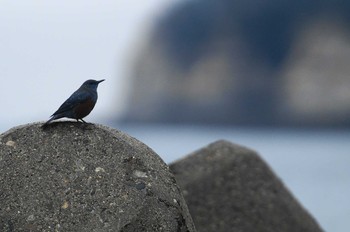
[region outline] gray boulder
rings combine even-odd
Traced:
[[[253,151],[225,141],[218,141],[170,165],[170,167],[183,191],[183,193],[197,230],[203,232],[208,231],[225,232],[229,231],[240,232],[294,232],[298,231],[307,232],[318,232],[322,230],[312,216],[303,208],[271,170],[265,162]]]
[[[117,130],[98,125],[69,122],[57,122],[43,129],[40,123],[30,124],[12,129],[0,136],[0,231],[150,231],[196,231],[184,200],[173,176],[169,171],[168,167],[150,148],[133,138]]]

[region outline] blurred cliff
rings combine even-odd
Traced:
[[[161,18],[154,26],[144,47],[137,55],[130,78],[132,82],[127,111],[123,121],[132,122],[200,123],[217,124],[275,126],[309,126],[350,127],[350,38],[348,29],[350,24],[350,2],[337,0],[332,1],[312,0],[292,1],[282,0],[193,0],[180,2],[165,14]]]

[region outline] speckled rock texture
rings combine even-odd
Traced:
[[[13,231],[150,231],[174,231],[178,232],[187,231],[196,231],[184,200],[173,176],[170,172],[167,165],[147,146],[133,138],[119,131],[99,125],[70,122],[56,122],[43,129],[40,123],[30,124],[14,128],[0,136],[0,231],[4,232]]]
[[[265,162],[253,151],[225,141],[218,141],[170,165],[170,167],[183,191],[189,209],[197,230],[201,232],[225,232],[229,231],[238,232],[317,232],[323,231],[318,224],[308,212],[303,208],[271,170]]]

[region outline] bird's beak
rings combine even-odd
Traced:
[[[98,84],[104,81],[105,81],[105,79],[101,79],[103,80],[98,81],[97,80]]]

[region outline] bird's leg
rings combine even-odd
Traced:
[[[80,122],[86,123],[83,119],[79,118],[81,119],[76,119],[78,123],[79,122],[82,121]],[[79,121],[79,120],[80,120],[81,121]]]

